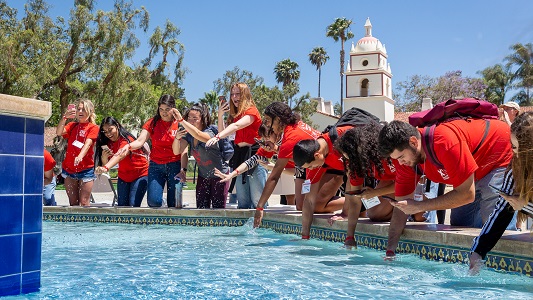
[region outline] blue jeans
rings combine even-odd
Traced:
[[[148,185],[147,202],[149,207],[161,207],[163,198],[163,189],[166,182],[167,188],[167,203],[168,207],[175,207],[175,184],[179,181],[173,178],[180,172],[181,166],[180,161],[163,164],[158,164],[150,160],[148,174]]]
[[[504,171],[506,168],[498,168],[493,170],[481,179],[475,182],[475,198],[474,202],[462,206],[451,210],[450,223],[453,226],[463,226],[481,228],[488,219],[490,215],[494,210],[496,203],[500,196],[488,185],[494,174]],[[516,228],[516,215],[508,228],[509,229]]]
[[[242,175],[239,175],[236,179],[235,185],[237,198],[238,208],[243,209],[248,209],[252,208],[255,209],[259,200],[264,189],[267,177],[267,170],[260,165],[259,164],[251,175],[247,176],[245,184],[242,184]]]
[[[62,170],[62,177],[65,178],[69,177],[76,180],[81,180],[84,182],[88,182],[96,180],[96,176],[93,168],[89,168],[76,173],[69,173],[63,169]]]
[[[119,178],[117,184],[118,200],[117,206],[127,206],[140,207],[148,186],[148,176],[143,176],[131,182],[126,182]]]
[[[46,206],[56,206],[55,196],[56,180],[56,176],[53,176],[52,182],[49,184],[44,186],[43,189],[43,205]]]

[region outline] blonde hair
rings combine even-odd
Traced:
[[[512,166],[513,177],[515,181],[515,186],[514,191],[518,194],[520,198],[532,203],[533,203],[533,113],[529,112],[518,115],[517,117],[511,126],[511,134],[513,134],[518,142],[518,153],[513,157]],[[520,220],[524,219],[526,216],[521,215]]]
[[[90,123],[96,124],[96,116],[95,112],[94,105],[91,100],[81,98],[76,101],[76,108],[77,108],[79,104],[83,104],[84,110],[87,114],[89,117],[88,119]]]
[[[254,101],[253,101],[250,89],[247,84],[242,82],[239,82],[232,85],[230,91],[235,87],[239,88],[240,92],[240,96],[239,107],[236,107],[230,98],[230,116],[232,120],[236,117],[241,115],[245,111],[252,106],[256,106]]]

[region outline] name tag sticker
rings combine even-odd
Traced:
[[[307,181],[306,179],[302,185],[302,194],[306,194],[310,192],[311,184],[311,183],[309,179],[307,179]]]
[[[74,146],[81,149],[82,148],[84,144],[77,140],[76,140],[71,144]]]
[[[381,203],[378,197],[376,196],[369,199],[367,199],[361,198],[362,202],[367,210],[371,208],[380,204]]]

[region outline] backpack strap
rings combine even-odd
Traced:
[[[433,126],[425,127],[424,133],[421,138],[422,142],[422,147],[425,153],[427,158],[430,162],[436,166],[441,169],[444,167],[442,163],[438,160],[434,151],[433,145],[434,133],[436,126],[437,125],[431,125]]]
[[[490,129],[490,122],[489,120],[485,120],[485,129],[484,134],[481,140],[477,146],[472,152],[472,155],[474,155],[479,149],[487,137]]]
[[[337,126],[336,127],[335,125],[330,127],[328,133],[331,141],[333,145],[338,137]]]
[[[427,157],[430,161],[432,163],[439,168],[444,168],[443,164],[438,160],[434,151],[433,146],[434,133],[436,125],[431,125],[433,126],[426,127],[422,136],[422,147],[425,152]],[[476,147],[471,154],[474,155],[479,149],[482,145],[486,139],[490,130],[490,121],[485,119],[485,128],[483,136],[479,143]]]

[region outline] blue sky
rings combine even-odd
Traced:
[[[225,71],[237,66],[265,79],[267,86],[276,85],[273,69],[278,61],[288,58],[300,64],[300,93],[310,92],[312,96],[316,96],[318,87],[318,72],[308,61],[308,54],[314,47],[323,46],[331,57],[322,70],[321,95],[328,100],[338,102],[340,85],[339,76],[339,58],[340,44],[325,36],[326,28],[338,17],[345,17],[355,22],[350,28],[356,37],[346,43],[347,54],[352,42],[356,43],[364,34],[364,23],[368,16],[373,24],[373,35],[386,45],[393,76],[393,86],[415,74],[436,77],[453,70],[463,70],[463,75],[477,77],[476,72],[486,67],[502,62],[513,43],[533,43],[533,1],[529,0],[462,0],[434,1],[428,0],[406,1],[336,1],[295,0],[243,1],[234,0],[218,1],[194,0],[189,1],[169,0],[134,0],[136,6],[145,6],[150,14],[150,30],[146,34],[140,31],[137,36],[143,43],[134,58],[137,62],[148,55],[147,41],[155,26],[163,26],[167,18],[181,29],[180,40],[186,48],[184,64],[190,71],[184,81],[185,95],[189,101],[195,101],[213,88],[213,81],[222,77]],[[62,16],[67,19],[74,0],[47,0],[52,5],[51,16]],[[97,7],[107,11],[112,7],[112,0],[100,0]],[[7,0],[8,4],[21,12],[25,1]]]

